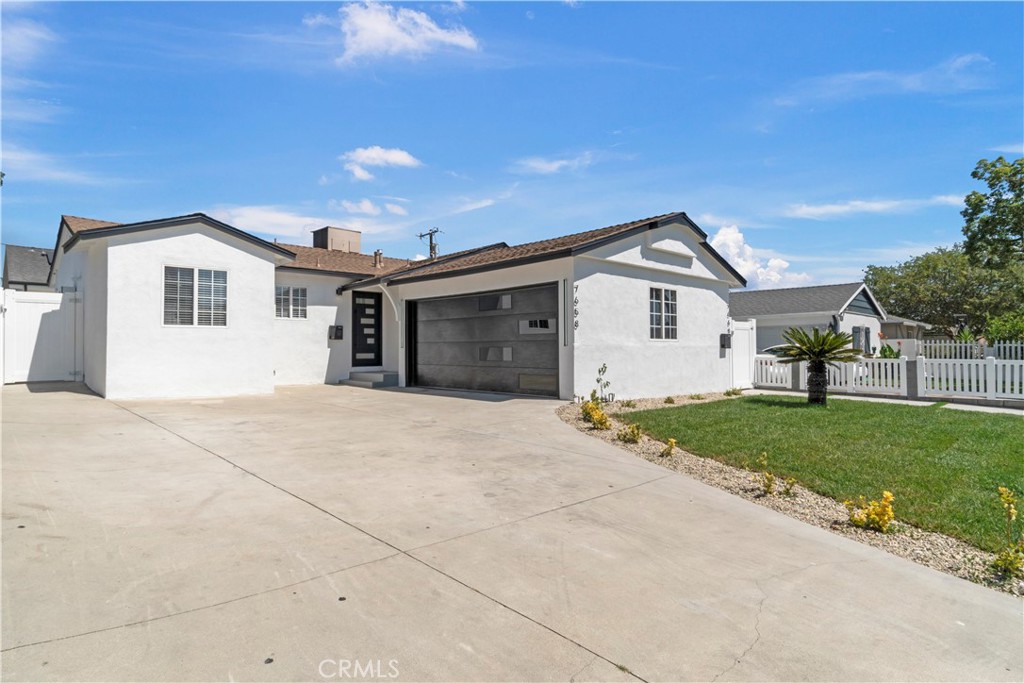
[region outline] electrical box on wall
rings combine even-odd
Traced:
[[[343,340],[343,325],[333,325],[329,327],[329,340]]]
[[[725,349],[731,349],[731,344],[732,334],[725,333],[720,335],[720,348]]]

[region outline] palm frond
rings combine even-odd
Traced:
[[[836,333],[830,329],[822,332],[816,328],[809,333],[803,329],[794,327],[782,332],[786,344],[780,351],[781,363],[818,362],[834,366],[846,362],[852,362],[860,359],[862,352],[852,347],[852,335],[845,333]]]

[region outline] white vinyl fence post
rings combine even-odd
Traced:
[[[986,398],[995,400],[997,391],[997,359],[992,356],[985,358]]]

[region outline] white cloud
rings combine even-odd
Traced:
[[[380,215],[381,209],[370,200],[365,198],[358,202],[354,202],[347,200],[341,200],[340,205],[347,213],[355,213],[369,215]]]
[[[479,200],[467,200],[451,211],[451,214],[458,214],[470,212],[491,206],[495,204],[497,200],[490,198],[487,198]]]
[[[530,157],[517,160],[512,167],[513,172],[529,174],[539,174],[546,175],[558,173],[564,171],[572,171],[584,169],[594,163],[596,157],[592,152],[586,151],[574,157],[559,158]]]
[[[789,93],[777,97],[773,102],[779,106],[796,106],[818,101],[847,101],[871,96],[893,94],[948,94],[980,89],[988,87],[992,62],[984,55],[973,53],[956,56],[939,64],[917,71],[878,70],[842,73],[806,79],[797,83]]]
[[[931,206],[949,206],[958,207],[962,205],[963,198],[955,195],[941,195],[926,199],[864,200],[851,200],[842,202],[819,204],[810,204],[802,203],[790,205],[782,212],[786,217],[820,220],[861,213],[896,213],[912,211]]]
[[[343,66],[364,59],[399,56],[417,58],[444,48],[455,48],[473,51],[479,50],[479,44],[475,36],[463,26],[441,27],[424,12],[375,2],[347,3],[339,10],[340,20],[339,26],[344,38],[344,52],[336,61]],[[309,26],[335,23],[322,15],[316,15],[303,21]]]
[[[405,167],[410,168],[422,166],[422,162],[406,151],[398,148],[383,148],[379,146],[353,149],[340,156],[339,160],[344,162],[344,168],[350,172],[354,180],[367,181],[374,179],[374,175],[365,168],[368,167]]]
[[[4,17],[1,37],[3,42],[2,59],[4,70],[13,67],[24,67],[35,61],[53,44],[60,40],[57,34],[43,24],[33,20],[24,18],[13,19]]]
[[[412,261],[422,261],[427,259],[427,256],[420,254],[416,254],[412,259]]]
[[[306,236],[311,231],[328,225],[360,231],[365,234],[375,234],[394,233],[407,228],[404,224],[386,222],[369,217],[336,215],[332,212],[343,210],[340,202],[331,201],[327,204],[330,211],[327,215],[319,215],[300,209],[278,205],[219,205],[207,211],[210,216],[246,231],[267,235],[291,238],[300,238],[295,243],[307,245],[311,243]]]
[[[83,185],[102,185],[122,181],[74,168],[68,160],[52,155],[21,148],[7,143],[3,150],[4,171],[6,175],[5,182],[13,184],[23,180]]]
[[[765,259],[756,250],[746,243],[744,236],[736,225],[721,227],[711,240],[711,246],[717,251],[739,272],[748,280],[748,286],[755,288],[766,288],[786,286],[798,286],[812,281],[810,274],[789,272],[790,262],[773,255]]]
[[[408,212],[406,208],[400,205],[391,203],[387,203],[383,206],[388,212],[394,215],[407,216]]]
[[[1021,143],[998,146],[989,149],[997,152],[1014,155],[1024,155],[1024,142]]]
[[[304,236],[310,231],[332,224],[329,218],[307,215],[295,212],[287,208],[273,205],[253,205],[251,206],[222,206],[209,211],[209,216],[245,231],[273,235],[292,237]]]

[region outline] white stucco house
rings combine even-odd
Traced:
[[[868,287],[862,282],[840,284],[739,292],[733,292],[730,298],[730,316],[736,320],[756,320],[757,351],[785,343],[782,334],[787,328],[798,327],[809,331],[815,329],[849,333],[853,338],[853,347],[869,354],[876,353],[881,344],[879,334],[887,315]]]
[[[728,308],[731,288],[746,286],[743,278],[709,245],[706,234],[683,213],[674,213],[512,247],[504,242],[418,262],[360,253],[361,235],[331,226],[313,232],[313,247],[272,243],[201,214],[125,224],[62,216],[47,285],[75,298],[74,374],[98,394],[112,399],[227,396],[271,393],[277,385],[350,382],[372,387],[390,384],[531,394],[564,398],[590,394],[598,367],[607,363],[611,389],[620,398],[722,390],[731,386]]]

